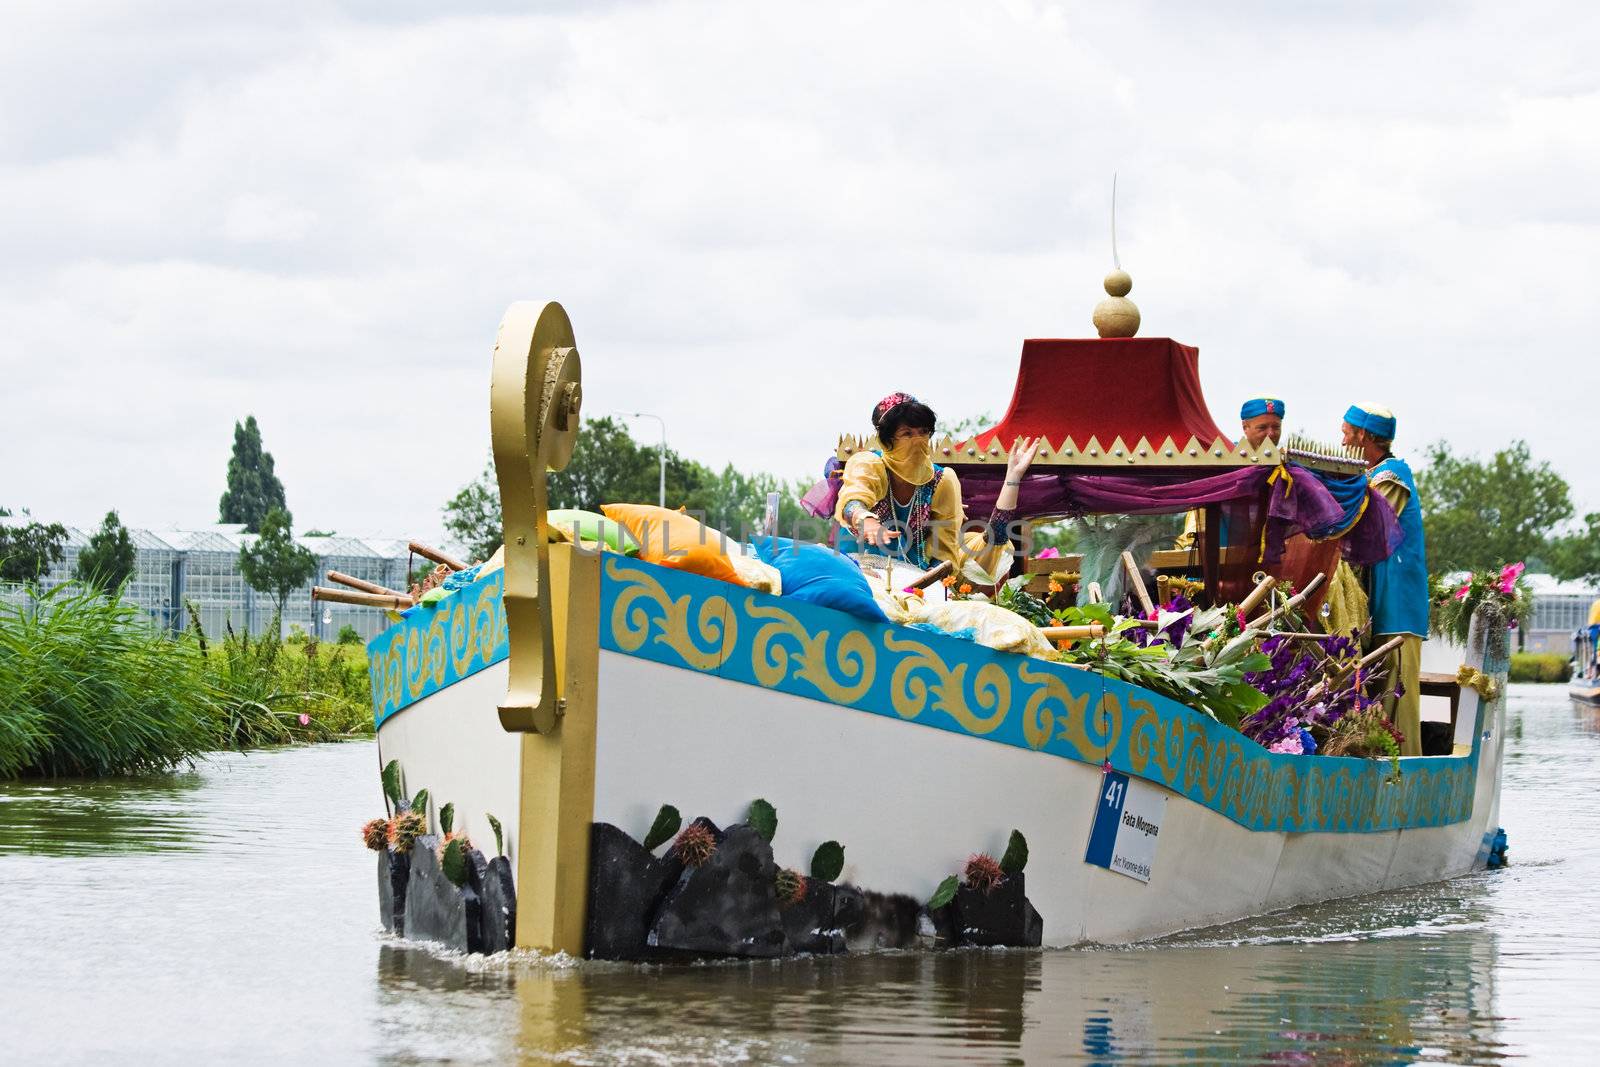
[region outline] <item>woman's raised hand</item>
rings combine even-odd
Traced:
[[[1008,455],[1007,470],[1007,481],[1019,479],[1026,473],[1034,459],[1043,438],[1031,438],[1019,437],[1014,442]]]

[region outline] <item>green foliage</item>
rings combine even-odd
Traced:
[[[758,798],[750,803],[744,820],[761,835],[769,844],[775,836],[778,822],[775,808],[766,800]]]
[[[382,769],[381,776],[384,795],[397,809],[403,798],[401,779],[401,770],[398,760],[390,760]]]
[[[1029,855],[1027,842],[1019,830],[1013,829],[1010,834],[1007,846],[999,862],[1001,870],[1008,875],[1012,875],[1022,873],[1026,866]]]
[[[810,877],[825,882],[831,882],[841,874],[844,862],[844,848],[838,841],[830,840],[821,844],[815,851],[810,864]]]
[[[940,883],[927,903],[927,910],[935,911],[948,905],[954,900],[959,886],[958,878],[954,875],[949,875]]]
[[[363,645],[364,642],[358,630],[352,624],[343,624],[338,633],[336,643],[340,645]]]
[[[273,457],[263,449],[261,434],[255,418],[251,414],[242,425],[235,422],[233,447],[227,470],[227,487],[219,502],[219,521],[223,523],[243,523],[247,532],[258,532],[269,511],[275,508],[285,511],[285,526],[289,522],[284,487],[275,474]]]
[[[496,856],[503,855],[503,829],[500,820],[491,813],[486,813],[486,818],[491,827],[495,838]]]
[[[1572,672],[1572,663],[1568,656],[1555,653],[1513,653],[1510,658],[1509,682],[1564,683],[1570,680]]]
[[[451,540],[464,548],[467,554],[476,560],[488,559],[503,541],[502,511],[492,455],[477,478],[463,486],[442,508],[445,529]],[[421,579],[413,577],[413,583]]]
[[[681,826],[681,815],[678,809],[671,805],[663,804],[659,810],[642,844],[647,851],[652,851],[677,833]]]
[[[261,521],[261,532],[255,543],[241,548],[239,558],[240,573],[253,589],[274,596],[280,617],[290,593],[312,579],[316,572],[316,556],[293,540],[288,512],[274,506]]]
[[[442,806],[439,810],[439,827],[442,834],[449,835],[453,828],[455,811],[453,801]]]
[[[29,607],[0,603],[0,777],[37,776],[97,776],[168,771],[216,746],[215,704],[194,663],[197,654],[147,626],[138,607],[71,583],[51,589]]]
[[[468,843],[465,839],[457,837],[444,843],[440,856],[440,864],[442,872],[451,883],[458,887],[464,886],[467,882],[468,874],[466,851]]]
[[[1483,569],[1505,560],[1524,560],[1548,555],[1552,531],[1574,514],[1567,483],[1547,462],[1535,462],[1526,443],[1519,440],[1496,452],[1487,462],[1454,454],[1447,443],[1435,443],[1425,454],[1426,467],[1416,475],[1423,506],[1427,559],[1433,574]]]
[[[107,512],[100,528],[91,537],[88,544],[79,554],[75,577],[105,593],[120,589],[135,571],[137,554],[128,531],[122,524],[116,511]]]
[[[1050,609],[1043,600],[1027,592],[1024,588],[1032,578],[1032,575],[1023,575],[1017,578],[1008,580],[1000,586],[995,601],[997,605],[1012,611],[1037,626],[1048,626],[1053,624],[1053,616]]]
[[[426,818],[427,814],[427,807],[429,799],[429,793],[427,789],[423,788],[418,791],[412,798],[409,805],[410,810],[417,813]]]
[[[1552,573],[1563,579],[1577,579],[1600,584],[1600,512],[1588,513],[1584,518],[1584,528],[1572,534],[1553,540],[1548,547],[1548,560]]]
[[[63,524],[31,522],[16,526],[0,524],[0,582],[33,582],[54,563],[60,561],[64,555],[67,532]],[[10,516],[9,510],[0,509],[0,513]],[[30,514],[23,508],[23,516]]]
[[[1058,661],[1083,664],[1097,672],[1150,689],[1205,712],[1226,725],[1236,728],[1243,717],[1265,705],[1268,697],[1244,681],[1244,674],[1271,668],[1271,660],[1256,649],[1255,640],[1248,635],[1210,643],[1200,640],[1221,627],[1226,619],[1225,608],[1197,613],[1187,639],[1178,650],[1163,642],[1141,647],[1127,636],[1138,623],[1130,618],[1117,621],[1108,607],[1102,604],[1057,610],[1053,616],[1063,625],[1102,624],[1108,629],[1104,640],[1082,641],[1052,657]]]

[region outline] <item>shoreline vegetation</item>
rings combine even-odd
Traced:
[[[243,750],[372,736],[372,719],[365,649],[361,644],[330,645],[296,635],[281,640],[276,618],[267,635],[204,634],[191,610],[191,627],[176,636],[150,627],[137,606],[83,584],[71,583],[50,590],[28,604],[0,604],[0,779],[44,777],[96,777],[167,772],[219,750]]]

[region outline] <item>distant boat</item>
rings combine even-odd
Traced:
[[[903,626],[882,623],[617,555],[546,542],[545,469],[565,464],[578,430],[581,389],[576,344],[561,306],[520,303],[508,310],[496,341],[491,423],[505,513],[505,566],[487,567],[435,605],[421,605],[368,645],[381,765],[394,760],[479,843],[492,840],[485,815],[495,814],[517,877],[517,944],[582,955],[591,823],[606,821],[641,839],[660,805],[734,822],[756,796],[772,801],[783,820],[773,844],[778,867],[798,868],[828,838],[846,845],[843,881],[924,901],[974,851],[999,854],[1014,827],[1031,843],[1026,892],[1042,916],[1044,945],[1129,942],[1320,900],[1440,880],[1486,866],[1497,830],[1508,653],[1502,640],[1465,658],[1502,685],[1459,690],[1451,754],[1400,759],[1398,780],[1385,760],[1273,753],[1203,713],[1118,679]],[[1090,360],[1102,377],[1134,358],[1171,369],[1176,385],[1141,377],[1140,418],[1180,397],[1191,427],[1204,414],[1206,435],[1053,438],[1060,461],[1125,474],[1154,466],[1166,481],[1279,463],[1269,447],[1252,456],[1224,439],[1203,411],[1194,350],[1162,338],[1028,343],[1023,356],[1080,378]],[[1099,837],[1127,825],[1148,837],[1114,861],[1096,862]],[[1010,422],[1019,422],[1028,376],[1020,374]]]
[[[1600,705],[1600,599],[1590,609],[1589,623],[1574,634],[1574,675],[1569,687],[1569,693],[1574,701]]]

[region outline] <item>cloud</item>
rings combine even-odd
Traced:
[[[4,503],[82,522],[117,506],[131,523],[212,520],[234,419],[257,414],[301,526],[434,536],[441,502],[479,469],[487,444],[487,355],[499,315],[512,299],[561,299],[572,315],[585,361],[588,410],[650,410],[665,417],[673,446],[694,457],[797,476],[819,467],[838,431],[860,429],[879,395],[908,387],[951,416],[1005,409],[1022,337],[1083,335],[1108,261],[1109,172],[1120,172],[1119,241],[1149,333],[1200,345],[1208,398],[1222,422],[1240,395],[1276,391],[1308,430],[1329,434],[1351,396],[1384,398],[1400,413],[1404,449],[1444,437],[1470,452],[1522,436],[1566,473],[1585,507],[1600,508],[1583,389],[1595,387],[1596,187],[1600,163],[1600,79],[1589,62],[1600,36],[1586,7],[1463,5],[1103,5],[1021,3],[857,5],[486,5],[34,6],[0,50],[0,356],[10,389],[0,441]]]

